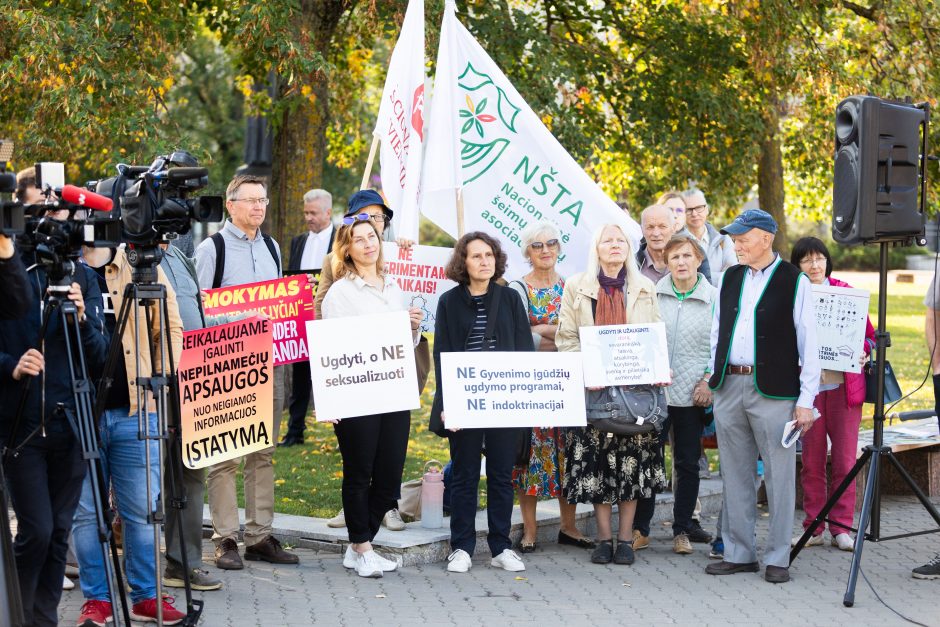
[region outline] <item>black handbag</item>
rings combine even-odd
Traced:
[[[892,367],[889,361],[885,360],[884,367],[884,404],[887,405],[898,401],[903,395]],[[865,403],[876,403],[877,374],[876,363],[874,359],[875,352],[873,349],[870,354],[868,362],[864,365],[863,372],[865,377],[866,391]]]
[[[587,422],[600,431],[618,435],[628,435],[660,432],[667,415],[667,402],[664,387],[651,385],[637,385],[633,386],[609,386],[597,391],[585,390],[586,414]]]

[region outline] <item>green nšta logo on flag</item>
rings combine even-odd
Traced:
[[[469,61],[466,68],[458,78],[458,86],[467,92],[478,92],[473,94],[465,92],[465,102],[468,108],[458,111],[463,123],[461,130],[461,154],[462,168],[465,173],[465,185],[477,179],[489,170],[504,152],[510,141],[504,137],[496,137],[489,141],[487,135],[505,134],[503,127],[513,134],[517,132],[515,127],[516,119],[521,109],[511,102],[504,90],[494,83],[489,75],[478,72]],[[487,111],[493,96],[493,89],[496,93],[496,116]],[[498,121],[503,125],[494,124]]]

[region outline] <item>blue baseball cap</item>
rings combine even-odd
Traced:
[[[374,190],[370,189],[366,189],[358,191],[349,198],[347,211],[345,216],[355,215],[367,206],[376,205],[382,207],[384,213],[390,221],[393,216],[393,211],[385,204],[384,200],[380,194]]]
[[[769,213],[759,209],[749,209],[738,215],[732,223],[720,230],[720,234],[733,235],[741,235],[754,228],[757,228],[772,234],[776,233],[778,229],[777,223]]]

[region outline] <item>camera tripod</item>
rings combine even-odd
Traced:
[[[157,623],[163,625],[162,580],[160,569],[160,526],[164,519],[162,504],[153,498],[155,488],[176,517],[181,550],[180,555],[186,602],[186,616],[180,624],[188,627],[196,625],[203,611],[203,601],[192,598],[191,575],[185,548],[181,511],[187,506],[186,496],[181,488],[182,466],[179,399],[170,332],[166,286],[157,282],[157,267],[163,251],[146,249],[142,251],[128,248],[127,257],[133,267],[132,282],[126,285],[120,311],[117,315],[114,332],[98,392],[95,417],[103,414],[108,393],[113,384],[118,360],[123,358],[122,338],[131,321],[138,376],[136,380],[138,439],[145,441],[146,494],[149,510],[148,521],[153,527],[154,540]],[[166,446],[166,461],[157,468],[165,467],[168,477],[161,485],[153,486],[149,470],[153,462],[149,443],[157,441],[160,454],[157,463],[163,462],[163,445]],[[158,337],[146,347],[140,347],[141,307],[144,311],[145,334],[156,325]],[[155,430],[150,427],[147,401],[152,396],[156,404],[157,424]],[[148,352],[151,377],[141,377],[142,348]]]
[[[44,346],[50,322],[54,317],[58,317],[63,334],[75,409],[74,419],[66,412],[72,427],[79,440],[82,455],[95,499],[96,525],[106,574],[109,595],[113,600],[115,591],[119,594],[126,624],[130,625],[124,586],[116,583],[121,580],[121,569],[116,544],[111,531],[107,492],[101,467],[96,422],[92,409],[92,385],[88,375],[76,305],[67,298],[71,273],[67,272],[61,280],[55,281],[48,287],[48,295],[44,301],[41,327],[39,336],[40,350],[45,354]],[[16,440],[29,393],[31,380],[29,376],[24,382],[16,413],[16,418],[11,428],[8,445],[3,452],[4,460],[17,456]],[[117,605],[112,603],[112,617],[117,625]],[[5,520],[6,504],[4,499],[3,508]]]
[[[888,242],[881,241],[880,248],[878,323],[876,334],[876,397],[874,415],[874,433],[872,445],[866,447],[854,466],[839,485],[791,551],[790,564],[794,561],[802,549],[823,523],[833,523],[827,516],[867,463],[869,464],[858,528],[852,530],[856,536],[847,588],[843,598],[843,605],[850,608],[854,605],[856,585],[865,541],[879,542],[940,532],[940,513],[893,453],[890,447],[883,444],[884,414],[884,368],[886,360],[885,351],[890,345],[890,334],[886,331]],[[881,493],[880,489],[881,469],[885,459],[891,464],[937,524],[939,528],[887,536],[881,536]]]

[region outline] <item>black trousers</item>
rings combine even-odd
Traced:
[[[690,532],[692,525],[692,518],[700,484],[698,469],[698,462],[701,452],[701,438],[703,430],[704,409],[699,407],[684,407],[668,406],[668,423],[660,434],[660,448],[664,447],[671,429],[673,440],[673,464],[676,477],[675,486],[673,520],[673,535]],[[648,537],[655,508],[655,496],[645,499],[638,499],[637,508],[634,521],[634,528]]]
[[[339,421],[334,427],[342,456],[343,466],[342,499],[349,540],[354,543],[371,542],[379,530],[385,514],[397,505],[410,431],[410,411],[388,413],[348,418]]]
[[[73,516],[79,501],[86,467],[81,458],[80,448],[76,439],[70,435],[45,438],[35,437],[30,444],[22,448],[18,456],[9,460],[5,469],[13,506],[17,519],[17,531],[14,543],[14,551],[26,625],[47,626],[58,626],[57,608],[61,597],[68,547],[68,538]]]
[[[512,470],[519,447],[519,429],[509,428],[489,428],[485,429],[465,429],[449,433],[452,468],[452,478],[448,489],[451,501],[451,551],[462,549],[472,556],[474,552],[476,539],[475,520],[478,502],[477,493],[480,475],[481,455],[484,445],[486,453],[488,542],[491,553],[494,557],[511,547],[510,534],[514,492],[512,485]]]
[[[289,401],[289,420],[287,432],[285,436],[285,440],[303,440],[305,427],[305,423],[311,396],[311,374],[309,360],[292,363],[292,383]]]

